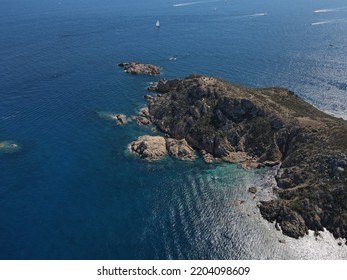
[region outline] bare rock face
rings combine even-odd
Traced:
[[[171,90],[175,89],[178,84],[179,84],[180,80],[176,79],[172,80],[161,80],[157,83],[149,86],[147,89],[147,90],[152,91],[156,91],[161,93],[165,93],[170,91]]]
[[[219,159],[215,157],[211,154],[207,152],[204,150],[200,150],[200,152],[201,156],[205,163],[213,163],[219,160]]]
[[[151,123],[149,119],[145,117],[141,116],[136,116],[135,119],[138,125],[149,125]]]
[[[250,157],[246,154],[248,153],[242,152],[227,152],[225,156],[221,157],[224,158],[222,159],[228,162],[235,163],[245,162],[245,161],[250,159]]]
[[[124,63],[119,63],[118,66],[123,68],[124,72],[132,74],[152,75],[160,75],[160,67],[154,65],[148,64],[144,64],[136,62],[122,62]]]
[[[182,160],[194,160],[196,157],[195,151],[190,147],[185,139],[179,140],[178,140],[171,138],[167,138],[166,141],[166,146],[169,153],[172,157]]]
[[[165,138],[160,136],[150,136],[146,135],[144,136],[140,136],[137,140],[130,143],[129,146],[130,151],[134,152],[138,154],[143,158],[149,161],[154,161],[162,159],[167,153],[166,144]]]
[[[280,201],[276,201],[275,203],[271,202],[262,202],[259,206],[262,214],[264,218],[271,222],[275,222],[279,225],[281,229],[284,234],[294,238],[304,237],[303,236],[308,233],[308,229],[302,216],[292,210],[288,207],[284,203]]]

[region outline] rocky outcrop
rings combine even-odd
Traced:
[[[149,161],[154,161],[162,159],[167,153],[166,144],[165,138],[164,138],[160,136],[150,136],[147,135],[139,137],[136,141],[131,142],[129,145],[129,150],[136,153],[141,157]]]
[[[101,118],[112,121],[116,121],[117,125],[123,125],[127,123],[130,119],[127,118],[126,115],[122,114],[117,114],[112,112],[104,111],[101,111],[97,112],[97,113],[100,118]]]
[[[186,139],[187,143],[196,150],[201,151],[211,159],[215,157],[238,163],[246,168],[279,165],[276,181],[278,186],[278,200],[260,203],[259,208],[261,213],[267,220],[276,222],[285,234],[297,238],[306,234],[308,229],[319,231],[325,227],[337,237],[347,237],[347,132],[347,122],[333,117],[320,111],[301,99],[292,92],[282,88],[250,89],[234,85],[219,79],[198,75],[192,75],[184,79],[159,82],[155,89],[160,93],[147,96],[150,119],[160,130],[175,139]]]
[[[203,162],[209,163],[213,163],[219,160],[211,154],[207,152],[204,150],[200,150],[200,154],[202,158],[205,161]]]
[[[119,125],[123,125],[127,123],[127,117],[123,114],[116,114],[115,117],[116,121],[117,119],[117,124]]]
[[[136,116],[135,119],[138,125],[147,125],[151,124],[151,122],[148,118],[141,116]]]
[[[175,89],[178,84],[179,84],[180,80],[179,79],[175,79],[173,80],[161,80],[157,83],[149,86],[147,89],[147,90],[152,91],[156,91],[161,93],[165,93],[171,91],[169,90]]]
[[[303,236],[308,233],[308,229],[302,216],[288,207],[280,201],[274,202],[264,202],[260,206],[261,212],[264,218],[271,222],[276,222],[276,228],[278,224],[283,233],[289,236],[294,238],[298,238]]]
[[[147,118],[150,117],[149,111],[147,107],[143,107],[145,108],[141,108],[140,111],[140,115]]]
[[[131,142],[128,147],[130,151],[136,153],[146,160],[153,161],[161,160],[167,153],[174,158],[181,160],[194,160],[196,157],[195,151],[189,146],[186,140],[182,139],[178,140],[171,138],[166,138],[159,136],[152,136],[146,135],[140,137],[135,141]]]
[[[171,138],[167,138],[166,141],[166,147],[170,155],[175,158],[182,160],[194,160],[196,157],[195,151],[190,147],[185,139],[178,140]]]
[[[153,65],[149,64],[145,64],[136,62],[122,62],[124,63],[119,63],[118,66],[123,68],[124,72],[132,74],[152,75],[160,75],[160,67]]]

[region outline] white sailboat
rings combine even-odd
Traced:
[[[160,27],[160,23],[158,19],[156,22],[156,27],[160,28],[158,27]]]

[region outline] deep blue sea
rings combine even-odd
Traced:
[[[271,224],[262,219],[256,206],[257,201],[271,198],[272,170],[244,171],[231,164],[208,165],[202,162],[182,162],[168,158],[160,162],[148,163],[127,154],[126,145],[141,135],[152,133],[150,128],[140,127],[132,123],[122,127],[97,115],[103,111],[135,115],[146,103],[143,98],[148,83],[164,78],[184,77],[192,73],[208,74],[251,87],[283,86],[289,88],[317,107],[336,116],[347,118],[347,0],[266,0],[220,1],[174,6],[186,2],[175,0],[0,0],[0,140],[14,140],[22,146],[20,153],[0,154],[0,259],[313,259],[347,259],[346,246],[339,246],[328,232],[316,241],[312,234],[298,241],[284,236]],[[164,70],[160,77],[126,75],[116,64],[123,61],[137,61],[159,65]],[[254,184],[259,190],[254,199],[247,189]],[[154,26],[158,18],[161,24],[160,30]]]

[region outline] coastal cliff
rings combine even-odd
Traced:
[[[178,140],[185,139],[190,146],[204,155],[210,155],[246,167],[279,166],[276,178],[278,199],[259,203],[259,209],[264,218],[280,227],[284,234],[296,238],[304,236],[309,230],[320,231],[326,228],[337,237],[347,238],[347,122],[333,117],[320,111],[285,88],[250,89],[231,84],[220,79],[197,75],[192,75],[182,80],[161,81],[153,88],[158,94],[147,96],[150,121],[171,137]]]

